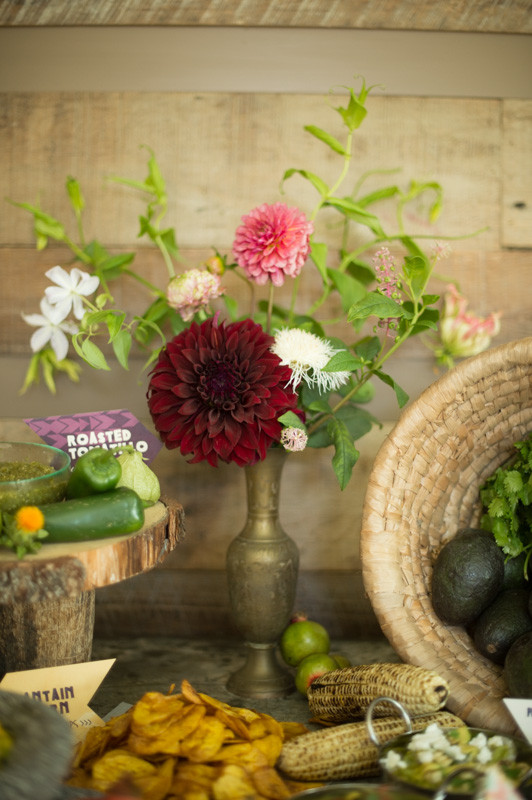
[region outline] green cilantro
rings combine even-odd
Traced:
[[[506,555],[512,558],[524,552],[526,556],[525,575],[532,552],[532,434],[523,441],[513,444],[518,453],[504,466],[499,467],[480,489],[480,498],[483,505],[483,514],[480,527],[492,532],[497,543]]]

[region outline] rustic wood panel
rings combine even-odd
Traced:
[[[234,624],[229,605],[226,576],[224,570],[171,570],[157,569],[148,575],[136,577],[122,584],[96,590],[95,634],[99,638],[115,638],[118,632],[121,636],[220,637],[242,640]],[[365,593],[361,571],[323,571],[300,571],[294,608],[306,611],[309,617],[323,623],[332,638],[358,640],[382,636],[379,625]]]
[[[510,341],[532,334],[532,317],[530,310],[532,299],[532,287],[528,281],[532,260],[532,252],[524,249],[496,250],[484,252],[467,250],[468,242],[456,242],[448,258],[438,266],[443,279],[434,279],[430,289],[441,295],[449,281],[456,281],[469,301],[470,309],[484,315],[496,310],[502,313],[502,330],[496,342]],[[0,274],[4,279],[0,309],[0,354],[30,355],[29,340],[32,330],[23,320],[20,312],[37,313],[39,301],[48,282],[44,275],[45,270],[56,264],[68,265],[65,249],[53,248],[39,252],[27,247],[17,248],[0,248]],[[132,313],[141,313],[146,307],[150,297],[130,278],[114,285],[114,294],[117,306],[126,308]],[[149,280],[163,286],[166,280],[166,270],[157,251],[143,249],[138,251],[134,265]],[[393,360],[403,367],[405,362],[413,357],[429,366],[432,362],[431,353],[420,340],[413,340],[395,355]],[[316,271],[310,263],[302,274],[301,302],[308,304],[318,295],[320,280]],[[247,295],[242,292],[242,282],[233,276],[228,276],[224,282],[228,292],[239,299],[240,309],[244,313],[247,307]],[[182,251],[190,265],[200,264],[211,252],[205,249]],[[133,370],[140,370],[144,355],[137,350],[133,356]],[[331,316],[339,311],[335,303],[324,309],[323,317]],[[287,286],[276,293],[277,300],[288,302]],[[334,333],[338,335],[348,335],[348,325],[335,326]],[[85,368],[84,382],[88,377],[89,368]],[[4,408],[3,414],[10,413]]]
[[[344,139],[340,117],[331,108],[329,99],[317,95],[136,93],[66,93],[5,93],[0,96],[0,150],[4,155],[2,195],[17,201],[40,201],[42,208],[65,222],[74,237],[75,228],[64,187],[66,176],[73,175],[80,181],[87,204],[84,216],[87,238],[98,238],[108,246],[137,247],[138,217],[145,209],[142,196],[105,180],[111,173],[137,179],[145,178],[147,153],[138,146],[144,143],[154,149],[166,180],[169,197],[167,222],[175,225],[182,248],[229,248],[241,216],[258,204],[282,199],[311,213],[317,198],[312,186],[296,175],[286,183],[284,197],[278,191],[283,172],[292,167],[309,169],[331,183],[337,179],[342,166],[341,159],[302,128],[312,123]],[[369,115],[355,135],[355,149],[350,175],[344,186],[347,194],[366,170],[400,169],[396,175],[373,175],[366,183],[367,191],[395,183],[405,191],[412,180],[437,180],[445,187],[444,210],[434,227],[426,225],[427,208],[432,199],[427,195],[409,206],[405,224],[409,233],[458,236],[489,226],[481,238],[468,240],[468,249],[496,249],[499,245],[499,211],[502,132],[500,122],[500,100],[399,97],[382,97],[377,93],[368,100]],[[28,214],[5,204],[0,219],[0,245],[32,244],[32,221]],[[318,234],[338,243],[338,229],[331,226],[337,215],[319,215]],[[395,207],[381,202],[378,211],[387,230],[396,230]],[[352,244],[359,243],[366,234],[353,228]]]
[[[344,492],[340,491],[330,463],[333,453],[327,450],[310,450],[290,457],[284,469],[280,509],[280,520],[287,533],[295,540],[300,550],[300,566],[302,570],[360,570],[359,536],[364,494],[374,458],[392,423],[385,423],[382,428],[376,428],[360,442],[361,456],[356,468],[356,476]],[[153,468],[159,476],[163,493],[174,499],[184,507],[186,536],[165,560],[167,569],[224,569],[227,546],[244,526],[246,515],[245,481],[243,471],[234,465],[224,464],[215,469],[204,463],[191,465],[177,452],[162,449],[153,462]],[[40,441],[21,419],[0,419],[0,440],[17,441]],[[152,431],[151,421],[142,417],[143,422]],[[101,410],[111,408],[104,399]]]
[[[532,101],[504,100],[503,105],[503,180],[502,213],[502,244],[508,247],[532,247]]]
[[[4,0],[0,7],[0,25],[12,26],[91,25],[178,25],[302,27],[469,31],[504,33],[532,33],[532,6],[528,0],[499,0],[495,3],[487,1],[457,0],[451,4],[412,0],[387,0],[383,2],[359,0],[291,0],[281,3],[270,0],[246,0],[242,2],[218,0],[157,0],[150,2],[143,0],[78,0],[74,3],[69,0]]]

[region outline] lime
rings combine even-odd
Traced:
[[[351,663],[348,658],[341,654],[335,653],[330,653],[331,657],[333,658],[336,663],[338,668],[343,668],[351,666]]]
[[[320,623],[309,620],[294,621],[286,628],[282,635],[280,642],[281,655],[286,663],[291,666],[296,666],[307,656],[318,653],[328,654],[330,647],[330,639],[326,630]]]
[[[296,687],[299,692],[306,696],[308,688],[313,681],[327,673],[338,668],[336,661],[331,657],[324,653],[316,653],[308,656],[303,659],[298,666],[295,681]]]

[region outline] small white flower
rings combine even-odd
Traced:
[[[406,765],[405,761],[402,759],[400,754],[397,751],[391,750],[387,752],[385,759],[384,758],[383,762],[384,767],[390,772],[405,767]]]
[[[285,449],[290,452],[299,452],[305,449],[308,440],[308,436],[303,429],[295,427],[288,427],[283,429],[280,440]]]
[[[77,268],[71,270],[70,274],[60,266],[56,266],[44,273],[56,286],[45,288],[45,296],[49,304],[64,311],[63,319],[73,310],[74,315],[79,321],[83,318],[85,311],[82,298],[92,295],[98,287],[100,282],[99,278]]]
[[[295,391],[303,379],[310,387],[317,386],[320,392],[334,390],[348,381],[351,373],[347,371],[329,372],[322,371],[329,361],[339,350],[335,349],[328,340],[323,339],[309,332],[295,328],[290,329],[286,328],[275,332],[275,341],[271,349],[281,360],[281,364],[290,367],[292,371],[292,375],[289,384]]]
[[[66,315],[62,308],[50,306],[44,297],[40,303],[41,314],[22,315],[25,322],[31,326],[37,327],[30,340],[30,345],[33,352],[38,352],[50,343],[58,361],[62,361],[67,355],[69,344],[67,334],[72,335],[78,332],[78,327],[73,322],[64,320]]]

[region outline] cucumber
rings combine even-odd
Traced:
[[[140,497],[131,489],[123,487],[110,491],[41,506],[41,510],[44,516],[44,529],[49,533],[42,543],[62,543],[100,539],[135,532],[144,526],[144,508]]]

